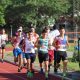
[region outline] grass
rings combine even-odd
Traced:
[[[68,49],[68,51],[73,52],[74,50],[74,46],[72,45],[70,45]]]
[[[11,43],[9,43],[5,45],[7,46],[5,47],[12,47]]]
[[[80,71],[79,64],[78,62],[69,62],[68,65],[68,69],[75,71]]]

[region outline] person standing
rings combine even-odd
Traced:
[[[5,51],[6,41],[8,41],[8,36],[5,31],[5,29],[2,29],[1,34],[0,38],[1,36],[1,49],[2,57],[2,61],[3,63],[4,55]]]

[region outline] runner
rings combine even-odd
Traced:
[[[27,61],[27,77],[32,77],[33,76],[34,70],[33,65],[36,58],[35,49],[35,45],[33,37],[32,30],[30,30],[27,38],[25,38],[25,57]]]
[[[56,54],[55,59],[56,57],[55,61],[56,59],[56,64],[55,68],[56,66],[55,70],[56,68],[55,72],[57,72],[57,68],[60,66],[60,62],[62,59],[63,63],[63,76],[66,76],[67,62],[68,62],[67,57],[67,53],[66,52],[68,44],[68,38],[65,34],[65,30],[63,25],[61,25],[59,29],[60,35],[59,36],[55,38],[54,43],[54,45],[56,49],[56,53],[54,54]]]
[[[21,32],[20,34],[21,31],[18,31],[14,36],[12,40],[12,44],[14,48],[13,50],[14,60],[15,64],[17,62],[19,62],[18,68],[18,72],[21,72],[22,66],[22,50],[21,50],[19,45],[21,40],[23,39],[20,37]]]
[[[33,27],[31,27],[31,29],[34,39],[35,44],[37,40],[38,40],[39,36],[35,31],[35,28]]]
[[[19,32],[20,30],[20,36],[22,40],[21,39],[20,45],[19,45],[22,50],[23,54],[23,66],[26,66],[27,62],[24,54],[25,52],[25,51],[24,39],[26,36],[24,31],[23,33],[23,27],[21,25],[18,29]]]
[[[45,76],[46,80],[48,79],[48,66],[49,62],[48,59],[49,61],[48,48],[48,44],[47,31],[45,29],[42,31],[42,35],[38,40],[38,55],[40,66],[41,71],[43,71],[42,64],[44,60],[45,70]]]
[[[49,40],[49,46],[48,50],[49,58],[49,67],[48,65],[49,69],[49,73],[50,72],[50,68],[52,65],[54,57],[54,49],[52,43],[53,45],[53,36],[51,36],[51,32],[49,28],[50,27],[45,27],[45,29],[47,32],[47,37]]]
[[[2,57],[2,61],[3,63],[4,55],[5,51],[6,41],[8,41],[8,37],[6,33],[5,34],[5,29],[2,29],[1,40],[1,49]]]

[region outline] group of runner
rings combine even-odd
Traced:
[[[65,34],[65,29],[63,25],[60,25],[58,30],[54,24],[53,29],[54,30],[51,30],[47,27],[45,27],[42,31],[40,35],[39,35],[35,32],[35,28],[33,27],[30,28],[29,31],[24,33],[22,27],[19,27],[17,31],[14,35],[12,39],[12,44],[14,48],[13,50],[14,58],[14,62],[17,63],[17,62],[19,63],[18,68],[18,72],[20,72],[22,68],[23,63],[26,66],[27,70],[27,75],[28,77],[32,77],[34,73],[34,63],[37,56],[39,61],[40,67],[40,73],[43,73],[43,63],[45,68],[45,76],[46,80],[48,80],[48,74],[50,70],[50,67],[53,63],[54,60],[54,72],[57,72],[59,65],[60,67],[60,62],[62,59],[63,63],[63,73],[64,77],[66,75],[67,63],[68,62],[67,59],[67,55],[66,51],[68,46],[68,38]]]

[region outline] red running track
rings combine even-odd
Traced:
[[[0,80],[45,80],[44,75],[45,74],[41,74],[37,71],[35,71],[34,77],[32,79],[28,79],[26,75],[26,69],[24,67],[21,72],[17,72],[17,70],[18,66],[16,66],[11,63],[6,62],[2,63],[0,61]],[[62,79],[49,75],[49,80],[60,80]]]

